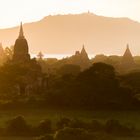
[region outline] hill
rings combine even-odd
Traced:
[[[108,54],[117,54],[122,55],[124,52],[127,43],[129,43],[133,54],[137,55],[140,54],[140,23],[131,20],[127,18],[115,18],[99,16],[91,13],[82,13],[84,14],[70,15],[72,14],[66,15],[62,15],[48,16],[39,21],[31,23],[24,24],[24,29],[25,35],[28,41],[31,53],[37,53],[41,51],[44,53],[61,54],[73,54],[77,50],[81,49],[83,43],[85,45],[88,53],[93,54],[97,54],[101,53]],[[19,27],[15,27],[7,29],[0,29],[0,42],[3,42],[3,46],[14,44],[15,39],[17,38],[18,34]]]

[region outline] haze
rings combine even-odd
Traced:
[[[126,45],[128,42],[133,55],[139,55],[140,53],[140,24],[139,22],[136,22],[127,18],[112,18],[100,16],[90,13],[84,13],[82,14],[73,14],[52,16],[48,16],[36,22],[25,24],[23,25],[24,31],[25,36],[28,41],[30,53],[37,54],[40,50],[45,54],[74,54],[76,50],[81,50],[83,43],[88,53],[89,54],[94,54],[94,55],[103,53],[109,55],[115,54],[122,55],[126,49]],[[16,28],[2,29],[0,31],[0,40],[4,47],[14,45],[15,40],[18,36],[19,30],[19,26],[15,27]]]
[[[89,10],[89,11],[99,15],[114,17],[126,17],[130,18],[134,20],[140,21],[140,16],[139,12],[140,6],[140,1],[138,0],[0,0],[0,6],[1,4],[0,13],[0,28],[5,28],[14,26],[18,25],[20,21],[27,22],[36,21],[48,15],[64,14],[73,13],[81,13]]]

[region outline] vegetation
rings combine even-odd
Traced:
[[[0,95],[1,103],[0,108],[6,108],[11,107],[9,108],[31,107],[41,107],[62,108],[93,109],[102,109],[102,110],[106,109],[113,110],[111,109],[124,110],[132,110],[140,108],[140,102],[138,97],[139,91],[139,77],[138,72],[133,74],[121,75],[117,74],[114,67],[108,64],[103,63],[99,62],[100,63],[95,63],[89,68],[85,70],[80,72],[80,68],[75,65],[65,65],[59,68],[57,73],[53,73],[43,74],[39,65],[36,60],[33,60],[28,63],[24,64],[16,64],[9,62],[4,65],[0,68]]]
[[[43,110],[43,117],[38,115],[40,113],[35,113],[36,117],[33,117],[32,113],[26,122],[26,118],[17,113],[10,116],[16,116],[18,117],[11,118],[7,117],[8,120],[6,125],[1,125],[0,132],[0,136],[11,136],[38,137],[39,140],[79,140],[111,140],[115,137],[127,137],[139,136],[140,127],[137,127],[138,124],[133,121],[140,121],[133,118],[129,121],[136,125],[136,129],[132,124],[126,124],[122,121],[123,117],[112,117],[112,112],[117,111],[125,111],[123,112],[139,110],[140,106],[140,98],[139,94],[140,90],[139,86],[140,82],[140,73],[138,69],[128,73],[118,73],[117,66],[120,62],[121,57],[115,56],[109,56],[109,57],[101,55],[97,56],[91,61],[87,59],[89,67],[78,65],[79,57],[76,63],[70,63],[75,60],[75,56],[74,56],[60,60],[55,59],[47,60],[42,60],[42,57],[38,60],[33,59],[26,63],[14,63],[9,59],[12,54],[7,52],[6,56],[8,61],[0,67],[0,110],[11,110],[16,112],[26,110],[27,112],[42,108]],[[62,117],[55,114],[57,116],[50,115],[48,120],[44,111],[49,109],[52,110],[62,109],[62,114],[67,111],[72,110],[71,113],[78,110],[82,115],[75,116],[70,114],[66,115],[66,117]],[[95,113],[93,116],[100,110],[102,110],[100,117],[90,117],[90,120],[86,115],[85,119],[79,117],[85,114],[84,110]],[[104,116],[108,110],[110,113],[108,116]],[[138,59],[137,57],[137,68],[139,68]],[[132,113],[128,112],[129,116]],[[77,54],[79,56],[78,51]]]
[[[58,128],[58,124],[60,124],[60,121],[53,123],[53,126],[51,120],[47,119],[48,120],[44,120],[39,124],[35,126],[27,124],[27,123],[23,116],[17,116],[12,119],[7,121],[6,126],[2,128],[1,129],[0,137],[5,136],[27,137],[38,137],[39,140],[66,140],[64,139],[73,140],[95,140],[93,139],[99,140],[103,140],[105,139],[112,140],[113,137],[124,136],[122,137],[130,136],[134,136],[136,131],[134,128],[126,125],[122,125],[118,120],[108,120],[107,122],[103,123],[97,120],[89,121],[88,122],[76,119],[65,118],[61,118],[61,123],[63,120],[63,127],[59,128],[61,127]]]

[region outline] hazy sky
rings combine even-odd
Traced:
[[[100,15],[118,17],[128,17],[135,20],[140,21],[140,0],[0,0],[0,28],[3,28],[17,25],[21,21],[25,22],[29,22],[39,20],[45,16],[49,15],[50,14],[52,15],[57,14],[78,13],[85,12],[89,10],[94,13]]]

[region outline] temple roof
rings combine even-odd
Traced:
[[[28,43],[24,36],[23,27],[22,28],[22,24],[21,22],[20,28],[19,35],[15,42],[13,53],[13,60],[16,62],[22,62],[29,61],[30,60],[30,56],[28,47]]]
[[[125,52],[122,58],[122,65],[124,65],[131,66],[135,64],[133,57],[129,48],[129,45],[127,43],[127,47]]]
[[[132,57],[133,59],[133,57],[129,48],[129,44],[127,44],[127,47],[125,52],[123,56],[124,57]]]
[[[81,54],[86,53],[85,47],[83,43],[83,47],[81,51]]]

